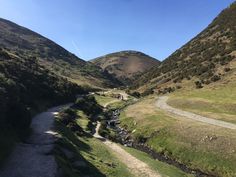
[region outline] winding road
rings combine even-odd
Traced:
[[[57,115],[60,110],[70,105],[64,105],[62,106],[54,107],[42,113],[37,115],[32,119],[31,128],[33,132],[29,139],[26,142],[18,144],[11,155],[6,163],[0,171],[0,177],[57,177],[57,164],[53,155],[52,152],[55,142],[57,138],[57,134],[53,128],[55,115]]]
[[[156,106],[161,109],[172,114],[183,117],[197,121],[216,126],[222,127],[224,128],[236,130],[236,126],[235,124],[223,121],[210,118],[206,117],[193,113],[186,111],[181,110],[176,108],[174,108],[167,104],[168,96],[162,96],[158,98],[156,102]]]

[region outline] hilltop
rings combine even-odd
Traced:
[[[90,61],[100,67],[104,70],[106,70],[115,77],[121,82],[124,84],[131,84],[137,77],[139,75],[145,72],[154,66],[158,66],[160,62],[156,59],[145,54],[141,52],[135,51],[122,51],[114,53],[113,53],[103,56],[97,58]]]

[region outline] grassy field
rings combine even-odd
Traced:
[[[149,97],[137,103],[126,108],[122,113],[120,118],[122,126],[126,128],[132,132],[132,136],[137,140],[146,139],[146,144],[153,149],[158,152],[164,153],[165,155],[177,160],[179,162],[186,164],[191,168],[200,169],[207,173],[218,176],[231,177],[236,176],[236,168],[235,170],[236,162],[236,132],[234,131],[212,126],[186,119],[176,119],[163,112],[155,107],[155,97]]]
[[[69,177],[92,176],[104,177],[107,176],[113,177],[128,176],[132,176],[126,168],[126,166],[119,161],[115,156],[103,143],[96,139],[90,136],[83,136],[81,137],[77,136],[67,128],[57,122],[57,127],[62,137],[59,141],[55,151],[56,155],[57,161],[65,174]],[[62,148],[73,155],[71,158],[68,158],[63,151]]]
[[[236,84],[234,83],[229,83],[229,84],[214,88],[215,87],[209,87],[198,90],[188,91],[183,91],[175,92],[168,101],[168,102],[171,106],[192,112],[194,112],[201,115],[234,123],[236,123]]]
[[[148,164],[153,170],[159,172],[157,173],[161,173],[162,176],[178,177],[182,177],[193,176],[188,174],[187,174],[181,170],[171,165],[169,165],[167,164],[154,159],[147,154],[141,151],[135,149],[122,146],[125,150],[138,159]],[[166,120],[166,123],[165,121],[161,121],[157,124],[153,124],[153,121],[158,118],[157,117],[152,115],[150,115],[149,120],[150,118],[150,122],[144,122],[143,126],[149,126],[150,129],[146,129],[141,126],[140,128],[135,132],[139,134],[136,136],[140,136],[143,134],[150,136],[156,128],[161,126],[160,123],[167,125],[169,123],[174,123],[171,121]],[[129,101],[123,101],[112,103],[108,105],[108,109],[119,109],[125,107],[128,102],[132,100],[133,99],[129,99]],[[164,114],[163,114],[162,115],[163,120],[165,116]],[[137,123],[133,122],[129,124],[131,125],[132,123],[136,124]],[[113,133],[115,133],[111,130],[113,129],[109,130]],[[124,112],[121,113],[124,114]],[[120,116],[123,117],[123,115]]]
[[[95,98],[99,105],[100,104],[102,106],[104,106],[106,103],[117,100],[118,101],[120,100],[117,99],[109,96],[95,95]]]

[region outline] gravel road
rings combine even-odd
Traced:
[[[168,96],[160,96],[156,102],[156,106],[161,109],[163,110],[179,116],[183,116],[183,117],[197,121],[203,122],[204,123],[213,125],[229,129],[236,129],[236,125],[232,123],[230,123],[223,121],[210,118],[198,115],[197,114],[186,111],[185,111],[175,108],[172,107],[167,104]]]
[[[0,171],[0,177],[57,177],[57,165],[54,157],[52,153],[53,148],[57,137],[56,138],[57,133],[53,129],[54,120],[54,116],[58,114],[58,111],[69,105],[63,106],[55,107],[48,110],[47,111],[37,115],[32,119],[31,127],[32,131],[32,135],[30,137],[26,142],[18,144],[6,163]]]

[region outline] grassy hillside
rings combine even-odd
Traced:
[[[228,75],[228,72],[231,71],[231,63],[236,61],[236,20],[235,22],[236,14],[236,3],[233,3],[231,6],[221,12],[217,18],[204,30],[198,35],[185,45],[179,49],[161,63],[161,65],[154,68],[149,71],[145,74],[138,80],[133,88],[135,89],[139,88],[140,91],[144,91],[148,89],[155,90],[159,90],[163,91],[164,88],[171,87],[182,86],[185,82],[195,85],[195,88],[201,88],[209,84],[211,84],[220,80],[224,80],[225,75]]]
[[[235,142],[236,138],[235,130],[231,130],[213,126],[188,119],[180,118],[177,116],[173,116],[159,109],[155,105],[156,100],[155,97],[148,97],[141,100],[137,103],[126,108],[120,115],[121,126],[128,130],[136,141],[140,141],[155,151],[186,165],[191,168],[200,170],[210,175],[226,177],[232,177],[236,175],[235,167],[236,163],[236,155],[235,157],[236,146]]]
[[[44,67],[40,65],[34,57],[23,58],[14,54],[4,49],[0,48],[0,145],[1,143],[0,152],[0,163],[5,158],[13,145],[15,141],[25,137],[29,132],[29,126],[31,121],[31,117],[36,113],[51,106],[71,101],[74,99],[76,94],[85,93],[85,90],[80,87],[76,84],[69,82],[67,79],[59,77]]]
[[[90,61],[93,63],[105,70],[106,70],[117,78],[124,84],[130,84],[137,76],[151,68],[156,65],[159,65],[159,61],[143,53],[135,51],[123,51],[119,52],[113,53],[100,57]]]
[[[133,176],[128,170],[125,165],[120,161],[110,149],[99,140],[95,138],[90,134],[94,127],[91,122],[96,122],[97,114],[102,113],[102,109],[97,103],[93,96],[88,96],[86,97],[80,98],[76,101],[75,105],[59,114],[56,125],[58,131],[61,135],[61,137],[58,141],[55,150],[56,158],[59,166],[62,170],[63,176],[73,177],[80,176],[97,176],[101,177],[106,176],[116,177],[123,176]],[[92,109],[97,111],[91,112]]]
[[[236,123],[236,83],[234,82],[230,82],[226,84],[228,85],[221,84],[223,85],[217,85],[217,87],[213,85],[210,86],[210,85],[200,90],[189,91],[191,90],[178,91],[171,95],[170,99],[168,100],[168,104],[174,107],[192,112],[205,116],[216,119],[222,120],[233,123]]]
[[[60,76],[67,78],[72,81],[81,85],[91,85],[95,87],[107,87],[114,86],[117,84],[115,79],[107,73],[100,68],[93,64],[85,61],[77,57],[60,46],[52,41],[28,29],[6,20],[0,18],[0,47],[5,48],[9,50],[16,55],[26,58],[30,57],[33,58],[33,57],[37,59],[39,63],[51,71]]]

